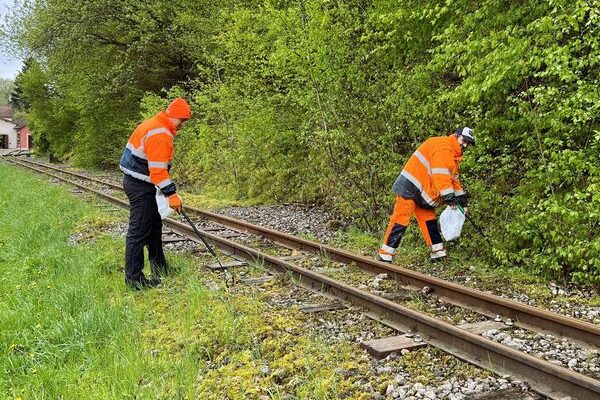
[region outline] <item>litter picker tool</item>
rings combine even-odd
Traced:
[[[483,239],[485,239],[489,246],[492,247],[491,243],[490,242],[479,225],[475,223],[468,213],[466,213],[462,206],[458,205],[459,209],[462,211],[465,216],[466,220],[470,221],[469,222],[475,229],[480,235]]]
[[[222,264],[215,251],[209,244],[201,234],[198,230],[195,225],[188,216],[182,207],[181,213],[185,219],[192,228],[198,237],[202,242],[211,254],[216,260],[219,265],[224,272],[225,278],[225,283],[227,288],[234,285],[235,281],[233,277]]]

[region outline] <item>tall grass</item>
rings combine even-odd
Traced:
[[[120,280],[112,274],[106,274],[106,264],[112,264],[115,272],[121,263],[120,251],[113,251],[114,244],[106,240],[96,247],[70,247],[68,241],[73,225],[87,213],[94,212],[89,206],[72,198],[65,189],[41,184],[25,174],[0,164],[0,206],[2,213],[0,232],[2,243],[0,250],[0,299],[0,346],[3,356],[0,387],[5,395],[17,397],[43,399],[72,398],[121,398],[134,395],[138,390],[136,382],[143,374],[146,358],[139,351],[140,323],[133,307],[136,298],[126,293]]]
[[[292,311],[272,312],[251,292],[228,293],[207,283],[212,277],[200,269],[197,261],[170,255],[171,264],[177,272],[167,279],[165,288],[141,292],[129,291],[124,285],[122,271],[123,239],[99,234],[95,241],[74,246],[68,244],[70,235],[84,224],[107,218],[89,204],[72,197],[67,188],[47,184],[24,172],[0,163],[0,366],[0,398],[24,399],[243,399],[264,396],[271,398],[337,398],[341,389],[349,399],[351,394],[359,395],[357,385],[336,374],[336,367],[365,356],[348,345],[332,348],[319,337],[308,336]]]

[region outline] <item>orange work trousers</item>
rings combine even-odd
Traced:
[[[396,202],[383,241],[383,245],[379,252],[381,254],[386,254],[393,255],[400,242],[400,240],[409,224],[413,215],[415,215],[424,239],[428,247],[433,244],[442,243],[441,235],[437,226],[437,218],[434,210],[422,208],[417,205],[414,200],[404,198],[400,196],[396,196]]]

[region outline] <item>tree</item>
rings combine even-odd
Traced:
[[[0,78],[0,105],[5,105],[9,104],[10,95],[13,90],[14,86],[14,82],[13,81],[8,79]]]
[[[231,191],[238,196],[281,201],[318,201],[336,208],[369,230],[380,233],[392,203],[391,184],[416,146],[430,136],[448,133],[462,125],[474,125],[479,145],[466,157],[462,169],[473,198],[472,211],[498,240],[492,253],[483,255],[506,266],[519,265],[542,274],[596,282],[600,280],[598,195],[600,142],[598,113],[600,106],[600,20],[595,2],[588,0],[540,2],[529,0],[514,2],[488,0],[433,2],[421,1],[209,0],[101,0],[92,2],[31,0],[15,11],[12,24],[2,29],[13,44],[36,61],[19,76],[14,100],[22,103],[36,132],[47,140],[47,150],[86,166],[115,168],[126,139],[140,118],[161,109],[174,95],[184,95],[193,101],[196,117],[177,138],[176,174],[185,183]],[[467,242],[474,253],[486,248],[476,236]]]

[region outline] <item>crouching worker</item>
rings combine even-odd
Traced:
[[[435,208],[442,204],[467,206],[467,197],[458,178],[458,164],[466,147],[475,143],[472,128],[465,127],[458,129],[455,133],[448,136],[432,137],[422,143],[408,161],[393,185],[393,190],[397,195],[393,212],[378,255],[380,261],[391,262],[396,251],[413,215],[415,215],[426,244],[431,248],[431,261],[437,261],[442,259],[447,255],[438,226]]]
[[[176,186],[170,176],[170,163],[173,158],[173,140],[178,130],[191,116],[191,108],[183,98],[176,98],[166,110],[143,122],[136,128],[130,137],[120,161],[120,168],[124,174],[123,187],[130,204],[129,226],[126,238],[125,263],[125,281],[132,288],[137,290],[157,286],[161,283],[160,276],[167,273],[167,265],[162,246],[162,221],[155,198],[158,187],[167,198],[170,206],[178,212],[182,210],[182,200],[176,191]],[[152,279],[146,278],[142,271],[144,264],[144,247],[147,247],[152,273]]]

